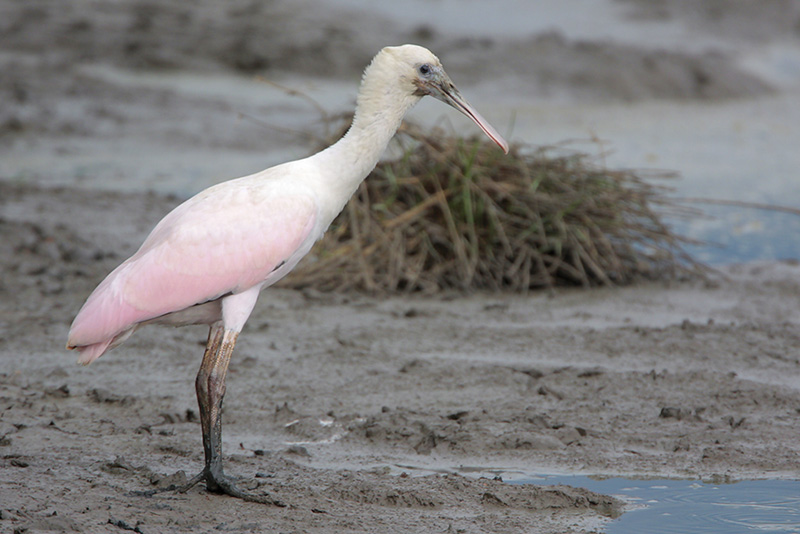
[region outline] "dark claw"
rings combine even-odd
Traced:
[[[222,477],[215,477],[214,482],[216,486],[216,492],[226,494],[249,502],[253,502],[263,504],[267,504],[284,507],[287,505],[264,494],[257,494],[251,493],[240,488],[235,481],[231,478],[223,475]],[[207,487],[211,486],[207,481]]]
[[[215,493],[224,494],[250,502],[271,505],[279,507],[287,507],[287,504],[266,494],[260,494],[252,493],[243,489],[236,483],[235,479],[221,473],[212,476],[208,471],[204,470],[184,484],[171,484],[162,488],[140,491],[139,490],[130,492],[133,495],[147,497],[151,497],[160,493],[170,492],[185,493],[202,481],[205,481],[208,491]],[[260,486],[256,480],[250,481],[253,487],[248,489],[255,489]],[[248,480],[243,482],[247,484]]]
[[[212,474],[210,471],[204,470],[185,484],[180,486],[174,487],[170,490],[180,493],[184,493],[205,479],[207,490],[216,493],[221,493],[250,502],[272,505],[280,507],[286,507],[287,505],[281,501],[273,498],[266,494],[259,494],[251,493],[240,488],[235,479],[222,473]],[[254,487],[251,489],[256,489],[260,485],[254,481]]]

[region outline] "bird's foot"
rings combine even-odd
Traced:
[[[232,477],[227,476],[220,470],[216,474],[208,469],[204,469],[203,471],[189,480],[186,484],[172,487],[171,489],[180,493],[185,493],[200,482],[205,481],[208,491],[215,493],[221,493],[250,502],[273,505],[283,507],[288,506],[281,501],[276,499],[265,493],[252,493],[251,491],[256,489],[260,486],[255,480],[238,482]]]

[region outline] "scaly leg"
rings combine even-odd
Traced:
[[[221,321],[211,326],[208,341],[201,366],[197,375],[195,383],[200,415],[205,456],[205,468],[178,491],[184,492],[202,480],[204,480],[209,491],[227,494],[247,501],[272,504],[278,504],[266,495],[254,495],[238,488],[234,481],[223,473],[221,432],[222,424],[221,413],[222,403],[226,388],[225,382],[228,368],[238,333],[232,330],[226,330]]]

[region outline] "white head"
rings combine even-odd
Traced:
[[[444,70],[439,59],[424,47],[408,44],[401,46],[383,48],[375,57],[364,73],[362,87],[390,84],[388,88],[383,87],[383,91],[389,91],[395,94],[394,98],[402,98],[409,100],[408,107],[424,96],[429,95],[453,107],[470,118],[496,143],[507,153],[508,145],[504,139],[461,95]]]

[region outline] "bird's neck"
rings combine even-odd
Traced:
[[[333,189],[333,195],[337,200],[337,213],[341,210],[360,184],[375,167],[388,144],[400,125],[406,112],[418,102],[420,97],[411,95],[388,83],[381,83],[381,77],[371,75],[368,69],[363,80],[352,125],[344,137],[330,147],[314,156],[320,166],[324,170],[325,186]]]

